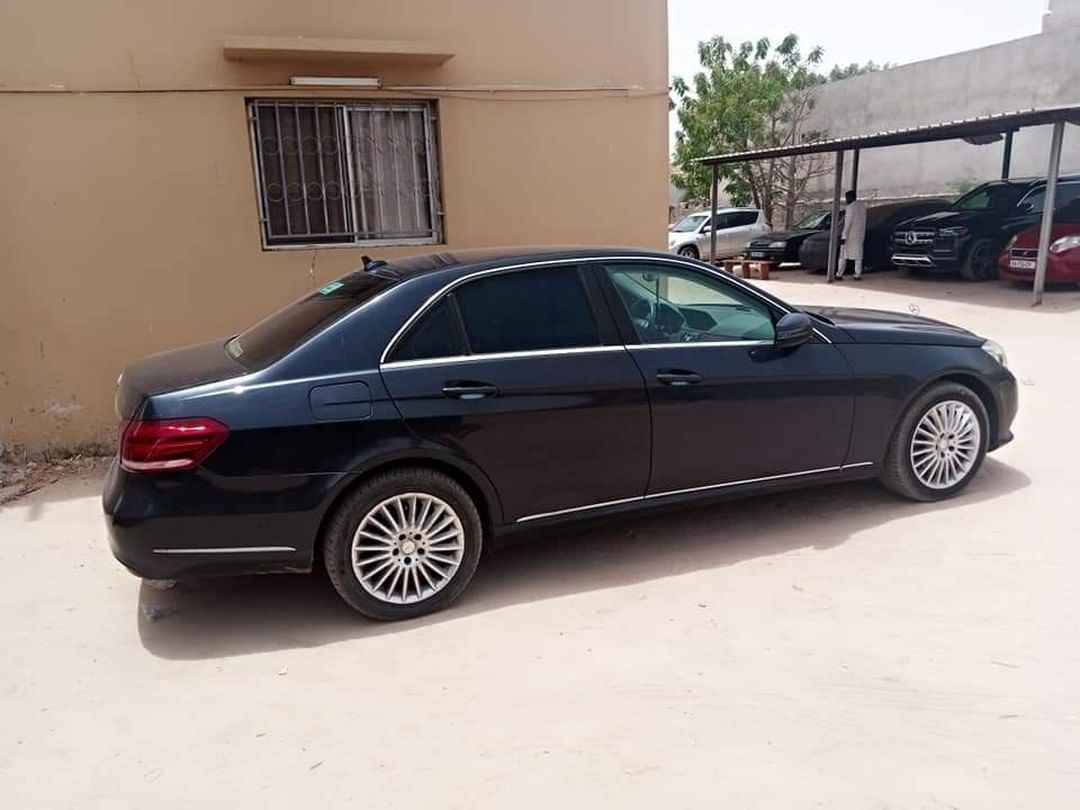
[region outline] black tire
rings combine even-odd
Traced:
[[[409,619],[439,610],[449,605],[464,591],[475,573],[483,548],[483,524],[476,505],[467,492],[449,476],[431,469],[417,467],[394,470],[379,474],[364,482],[339,505],[327,525],[323,539],[323,558],[328,575],[338,593],[347,604],[368,618],[384,621]],[[364,517],[375,507],[388,498],[405,493],[420,493],[435,496],[451,508],[460,522],[464,533],[462,556],[457,570],[443,587],[425,599],[408,604],[399,604],[381,599],[369,592],[360,584],[352,564],[352,540]]]
[[[997,259],[1000,252],[998,245],[993,239],[983,238],[975,240],[969,249],[960,268],[960,273],[963,278],[970,281],[980,281],[996,278],[997,274]]]
[[[916,398],[904,413],[889,444],[881,480],[887,488],[904,497],[917,501],[927,502],[941,500],[951,497],[964,489],[979,471],[985,457],[989,436],[989,415],[986,407],[980,398],[969,388],[959,383],[943,382],[932,386]],[[910,448],[917,425],[926,413],[938,403],[955,400],[965,403],[972,409],[979,423],[980,435],[975,462],[965,476],[954,485],[947,488],[937,489],[927,486],[918,478],[911,460]]]
[[[678,249],[678,255],[684,257],[694,259],[699,259],[700,255],[696,246],[690,245],[686,245]]]

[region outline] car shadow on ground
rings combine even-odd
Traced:
[[[894,270],[866,272],[860,282],[852,282],[849,275],[844,278],[841,286],[905,296],[913,304],[926,299],[965,303],[993,308],[1050,313],[1065,313],[1080,310],[1080,291],[1075,284],[1046,284],[1042,308],[1032,308],[1032,284],[1013,284],[1002,281],[968,282],[953,274],[916,273]],[[766,287],[781,297],[799,304],[799,285],[826,284],[825,275],[798,270],[774,272],[771,282],[766,282]]]
[[[165,592],[142,582],[137,607],[138,632],[145,649],[157,657],[181,660],[216,658],[322,645],[392,633],[399,634],[501,608],[732,565],[752,559],[809,547],[826,552],[865,530],[911,516],[960,507],[1003,496],[1028,486],[1029,480],[1022,472],[989,458],[982,471],[962,497],[942,503],[916,504],[897,498],[873,482],[839,484],[609,522],[582,529],[553,529],[486,557],[463,597],[447,610],[414,620],[390,624],[368,621],[343,605],[324,574],[212,579],[182,583]]]

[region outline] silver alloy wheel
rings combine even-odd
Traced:
[[[409,492],[385,499],[370,509],[361,521],[352,539],[351,552],[353,571],[361,587],[371,596],[390,604],[409,605],[425,600],[442,590],[451,580],[460,566],[464,555],[464,528],[455,510],[444,500],[426,493]]]
[[[918,480],[926,487],[936,490],[948,489],[960,483],[970,472],[978,460],[981,443],[981,427],[975,411],[967,403],[957,400],[947,400],[935,404],[925,413],[916,426],[910,445],[910,458],[913,470]]]

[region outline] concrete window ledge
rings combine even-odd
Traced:
[[[255,36],[231,35],[223,37],[222,46],[224,58],[235,61],[308,62],[336,61],[371,64],[441,65],[454,56],[447,48],[429,42],[415,41],[350,39],[339,38]]]

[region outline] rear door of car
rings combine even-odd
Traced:
[[[726,237],[727,253],[732,254],[742,254],[747,243],[764,231],[764,225],[758,225],[759,211],[738,211],[729,214],[729,226],[725,233]]]
[[[511,522],[626,500],[640,499],[645,492],[650,462],[650,413],[642,375],[619,337],[595,280],[574,263],[483,272],[454,283],[403,332],[381,366],[384,382],[407,423],[417,435],[473,462],[489,477],[499,495],[505,518]]]

